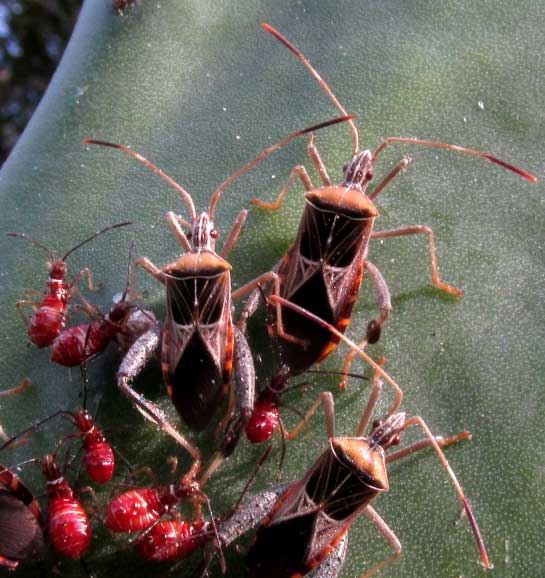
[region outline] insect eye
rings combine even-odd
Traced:
[[[219,234],[217,230],[216,229],[212,229],[210,233],[210,235],[213,239],[217,239],[219,236]]]
[[[372,425],[373,429],[376,429],[382,426],[383,422],[383,420],[377,419],[378,420],[374,420]]]
[[[193,238],[193,234],[192,232],[188,232],[186,235],[187,239],[190,240]]]
[[[391,443],[391,445],[399,445],[401,438],[399,434],[397,434],[392,438]]]
[[[374,176],[372,171],[368,171],[366,174],[366,180],[368,181],[372,179],[373,177]]]

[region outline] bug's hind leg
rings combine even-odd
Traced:
[[[156,405],[137,392],[132,387],[132,382],[143,369],[158,349],[160,342],[160,328],[153,328],[141,336],[131,347],[122,361],[117,374],[117,384],[121,391],[126,395],[137,410],[149,421],[156,425],[186,449],[194,459],[193,471],[198,471],[200,464],[200,451],[192,444],[171,424],[163,411]]]
[[[375,344],[380,338],[383,327],[392,309],[390,292],[385,280],[377,267],[369,261],[365,261],[364,267],[369,273],[375,289],[376,300],[381,313],[377,318],[371,320],[368,325],[365,337],[357,346],[363,350],[370,344]],[[338,387],[346,388],[346,376],[350,373],[350,369],[354,359],[358,353],[352,349],[345,357],[342,369],[343,375]]]

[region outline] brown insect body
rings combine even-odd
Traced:
[[[374,221],[378,216],[378,211],[365,192],[368,179],[368,170],[359,181],[349,179],[362,158],[370,158],[370,151],[357,154],[346,170],[344,184],[307,191],[305,207],[295,242],[279,265],[277,272],[282,279],[281,296],[317,315],[343,332],[347,329],[363,277],[363,270]],[[288,366],[292,374],[300,373],[324,359],[336,346],[339,340],[326,329],[288,309],[283,309],[282,316],[285,332],[301,341],[299,342],[280,340],[278,344],[282,363]]]
[[[168,392],[183,420],[193,429],[200,430],[205,429],[226,393],[230,388],[229,407],[222,424],[226,431],[218,458],[209,468],[205,477],[210,475],[223,459],[232,452],[252,411],[254,400],[255,375],[251,353],[243,332],[233,326],[231,300],[258,287],[262,277],[231,293],[230,265],[225,259],[236,243],[247,217],[248,210],[241,210],[219,256],[215,249],[215,242],[219,235],[214,226],[215,209],[223,191],[237,179],[273,152],[297,137],[354,118],[346,115],[293,133],[268,148],[225,180],[213,193],[207,211],[198,216],[191,195],[158,167],[128,147],[88,138],[84,142],[118,149],[128,154],[149,168],[179,192],[189,210],[190,222],[172,211],[167,214],[168,223],[185,251],[176,261],[161,269],[144,257],[136,262],[166,286],[167,296],[167,315],[160,340],[158,328],[153,328],[143,334],[131,347],[122,361],[117,376],[118,386],[146,418],[159,426],[187,449],[194,459],[193,473],[200,469],[200,451],[171,426],[161,409],[133,390],[131,383],[140,372],[157,349],[160,341],[162,369]]]
[[[182,255],[176,262],[166,266],[163,271],[166,275],[167,313],[162,336],[162,367],[168,392],[179,414],[192,429],[201,430],[208,425],[224,396],[231,379],[234,348],[234,334],[231,310],[231,266],[215,252],[212,226],[207,213],[203,213],[195,227],[194,239],[198,240],[192,252]]]
[[[322,454],[304,477],[286,490],[260,528],[247,559],[250,576],[290,578],[296,575],[304,575],[321,564],[338,546],[351,525],[364,509],[381,493],[389,489],[384,450],[394,437],[391,432],[397,431],[404,422],[405,413],[391,415],[388,421],[389,435],[383,436],[381,443],[377,434],[384,433],[384,426],[374,431],[370,438],[359,437],[332,438],[326,451]]]
[[[307,150],[324,186],[316,188],[303,164],[295,167],[275,202],[269,203],[254,199],[253,203],[269,209],[278,209],[294,180],[299,178],[306,190],[306,204],[296,240],[286,255],[274,269],[280,279],[280,296],[306,309],[332,325],[343,334],[348,326],[355,299],[363,279],[363,270],[367,269],[375,287],[380,315],[369,322],[361,347],[377,342],[391,309],[389,290],[379,270],[367,260],[367,249],[371,239],[423,234],[428,237],[433,286],[460,297],[462,292],[440,280],[433,232],[427,225],[418,225],[385,231],[373,231],[374,220],[379,216],[373,201],[410,163],[410,157],[404,157],[367,193],[367,187],[374,174],[374,166],[380,154],[393,143],[403,143],[451,150],[484,158],[532,182],[537,180],[534,176],[489,154],[447,143],[402,137],[388,137],[372,152],[368,150],[360,151],[358,129],[353,121],[349,121],[352,135],[353,151],[350,163],[344,167],[344,182],[334,186],[311,135]],[[282,328],[269,324],[270,332],[282,338],[279,344],[281,362],[294,374],[301,373],[315,363],[322,361],[334,350],[338,342],[338,336],[332,336],[325,330],[316,331],[315,325],[309,320],[305,321],[282,307]],[[348,114],[328,85],[298,48],[269,24],[262,24],[263,28],[288,48],[307,69],[341,114]],[[249,300],[245,313],[247,319],[257,307],[258,297]],[[349,353],[343,367],[343,375],[348,373],[353,355]],[[340,385],[345,386],[344,377]]]

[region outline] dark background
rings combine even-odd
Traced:
[[[38,104],[61,57],[74,25],[82,0],[4,0],[0,5],[0,166],[3,164]]]

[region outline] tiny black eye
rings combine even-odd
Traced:
[[[383,424],[383,420],[377,419],[378,420],[374,420],[372,425],[373,429],[377,429],[378,428]]]
[[[392,438],[391,443],[391,445],[399,445],[401,438],[399,434],[397,434]]]

